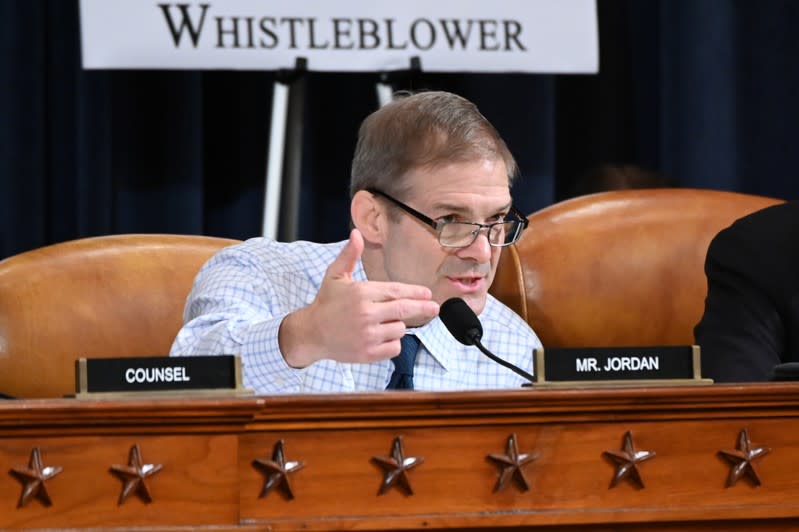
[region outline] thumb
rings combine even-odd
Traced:
[[[337,278],[351,278],[363,251],[364,247],[363,237],[358,229],[353,229],[350,234],[349,240],[336,258],[330,265],[327,271],[328,277]]]

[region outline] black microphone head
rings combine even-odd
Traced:
[[[456,297],[447,300],[440,307],[439,317],[451,334],[461,343],[465,345],[472,345],[481,339],[483,331],[481,324],[477,316],[463,299]]]

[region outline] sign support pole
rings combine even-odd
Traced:
[[[409,87],[413,87],[414,81],[421,73],[422,69],[421,64],[421,60],[419,56],[412,56],[410,59],[410,67],[406,70],[382,71],[379,74],[379,79],[376,85],[376,89],[379,107],[383,106],[391,101],[397,85],[403,85]]]
[[[301,162],[302,127],[304,103],[304,76],[307,71],[307,58],[298,57],[294,69],[282,69],[277,72],[273,90],[271,119],[264,193],[264,207],[262,223],[262,235],[276,240],[280,237],[283,241],[296,240]],[[281,203],[282,197],[287,200],[283,202],[286,207],[282,225],[283,229],[279,235]],[[286,140],[287,130],[289,134],[288,157],[286,153]]]

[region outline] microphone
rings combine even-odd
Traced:
[[[463,299],[455,297],[447,300],[440,306],[439,317],[453,337],[464,345],[475,345],[481,352],[494,361],[518,374],[532,383],[536,382],[535,377],[518,367],[498,357],[485,348],[480,341],[483,333],[482,326],[477,316]]]

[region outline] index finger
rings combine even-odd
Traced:
[[[370,281],[366,281],[362,283],[362,288],[366,297],[370,300],[376,302],[382,302],[401,299],[432,300],[432,291],[426,286],[396,282]]]
[[[438,315],[439,309],[438,304],[431,300],[405,299],[397,299],[373,304],[374,312],[373,316],[382,324],[388,324],[399,321],[407,324],[420,322],[424,323]]]

